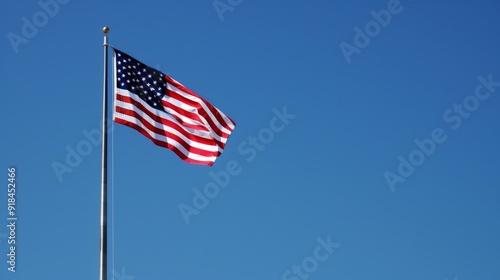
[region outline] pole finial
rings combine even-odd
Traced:
[[[102,27],[104,28],[102,29],[104,34],[107,34],[108,33],[110,29],[109,28],[105,26],[106,27]]]

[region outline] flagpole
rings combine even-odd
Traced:
[[[104,50],[104,71],[103,94],[103,107],[102,130],[102,162],[101,185],[101,212],[100,221],[101,225],[100,238],[100,280],[107,280],[107,131],[108,109],[108,43],[107,35],[109,31],[108,27],[103,27],[104,38],[104,42],[103,46]]]

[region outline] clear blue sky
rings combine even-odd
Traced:
[[[102,26],[110,26],[109,43],[186,85],[233,118],[237,124],[223,154],[212,167],[190,165],[128,127],[116,125],[110,135],[110,234],[110,279],[120,280],[173,279],[268,279],[299,280],[368,279],[445,280],[500,279],[500,148],[500,26],[498,1],[466,1],[294,1],[229,0],[211,1],[89,1],[59,0],[23,1],[5,0],[1,18],[2,130],[0,189],[0,280],[53,279],[99,279],[100,142],[85,135],[100,129],[103,73]],[[16,167],[16,273],[8,272],[7,168]],[[65,165],[68,171],[58,176],[53,164]],[[183,204],[193,210],[184,216],[179,209]],[[216,193],[204,198],[207,184]]]

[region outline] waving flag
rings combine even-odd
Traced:
[[[182,159],[190,163],[212,165],[216,159],[222,152],[229,136],[235,127],[235,123],[229,117],[195,93],[167,75],[142,63],[130,56],[114,48],[115,81],[114,90],[115,94],[113,118],[115,122],[123,124],[135,129],[147,137],[157,145],[168,148],[174,152]]]

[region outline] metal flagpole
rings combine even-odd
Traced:
[[[108,27],[103,27],[104,39],[104,71],[103,94],[103,102],[102,135],[102,157],[101,190],[101,215],[100,220],[101,224],[100,239],[100,280],[107,280],[107,132],[108,110],[108,95],[107,91],[108,87],[108,41],[107,35],[109,31]]]

